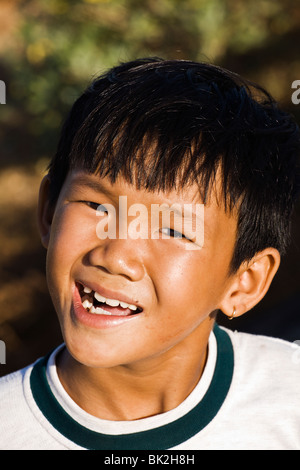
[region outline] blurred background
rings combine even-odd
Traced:
[[[300,106],[291,101],[293,81],[300,80],[300,3],[294,0],[141,0],[0,0],[0,79],[6,83],[6,103],[0,106],[0,339],[6,342],[6,365],[0,365],[0,375],[4,375],[31,362],[62,341],[58,324],[47,290],[45,279],[45,251],[41,246],[37,232],[36,217],[36,205],[39,185],[51,156],[55,150],[61,123],[71,105],[92,78],[118,62],[146,56],[207,61],[226,67],[266,87],[286,110],[290,111],[300,124]],[[292,245],[268,294],[258,306],[242,318],[228,323],[221,316],[218,322],[234,329],[282,337],[290,341],[300,340],[300,209],[299,204],[294,216]]]

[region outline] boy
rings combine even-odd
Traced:
[[[47,280],[64,338],[64,344],[33,365],[1,379],[0,392],[0,446],[4,449],[194,449],[300,449],[300,374],[298,346],[276,339],[231,332],[216,325],[215,320],[218,311],[232,318],[245,314],[264,297],[280,264],[280,257],[287,247],[290,218],[299,185],[296,163],[299,153],[299,131],[292,119],[282,111],[264,90],[219,67],[187,61],[168,61],[150,58],[123,64],[95,80],[74,105],[63,128],[57,152],[41,185],[39,201],[39,226],[42,242],[47,250]]]

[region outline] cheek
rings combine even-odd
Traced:
[[[76,256],[83,253],[96,235],[96,222],[91,224],[91,220],[87,217],[83,217],[80,211],[73,210],[75,209],[67,206],[61,208],[55,215],[53,221],[49,245],[49,250],[51,253],[51,257],[62,262],[72,262]]]
[[[62,295],[65,289],[69,289],[71,276],[73,267],[81,260],[88,249],[95,233],[95,227],[86,220],[79,218],[75,211],[70,210],[70,208],[63,208],[56,212],[52,225],[50,239],[47,254],[47,278],[50,292],[53,297],[57,297],[59,291]]]
[[[179,252],[172,255],[165,256],[162,254],[155,258],[158,260],[156,266],[157,270],[153,277],[156,287],[158,304],[164,305],[168,305],[169,324],[173,323],[175,317],[179,317],[183,320],[192,322],[198,318],[203,318],[218,308],[218,304],[223,292],[225,286],[224,282],[226,278],[230,256],[224,258],[224,250],[210,249],[212,247],[208,245],[198,252]]]
[[[153,272],[153,277],[156,287],[158,302],[162,304],[166,302],[170,307],[170,320],[172,320],[172,312],[179,311],[179,315],[181,311],[190,311],[196,307],[198,310],[203,306],[205,310],[206,297],[205,294],[209,285],[209,279],[204,267],[204,256],[199,253],[195,254],[178,252],[173,255],[157,257],[157,269],[155,275]]]

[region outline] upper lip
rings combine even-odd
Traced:
[[[135,300],[122,293],[114,291],[113,291],[93,282],[84,281],[78,280],[77,282],[80,284],[85,287],[89,287],[91,290],[96,292],[103,296],[103,297],[116,300],[127,303],[127,304],[134,305],[141,310],[143,310],[143,307]]]

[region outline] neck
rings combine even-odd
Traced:
[[[57,362],[58,375],[66,391],[77,404],[88,413],[102,419],[121,421],[126,420],[135,420],[166,412],[178,406],[191,392],[197,384],[203,372],[206,363],[208,338],[211,328],[206,331],[204,337],[202,330],[201,341],[195,341],[184,341],[174,349],[170,350],[157,357],[148,359],[138,363],[107,368],[101,368],[89,367],[79,363],[70,355],[66,348],[59,356]]]

